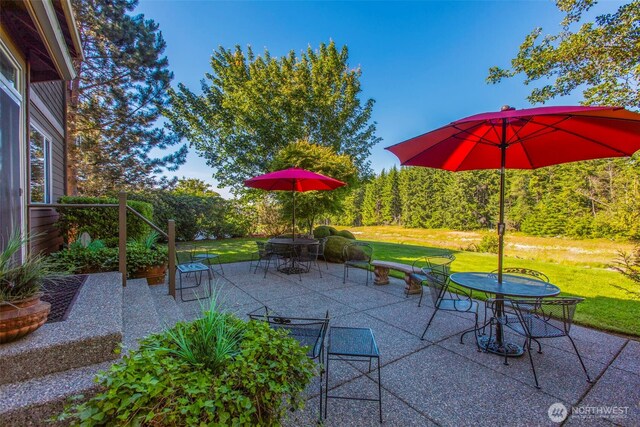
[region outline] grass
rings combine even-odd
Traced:
[[[577,323],[603,330],[640,337],[640,301],[624,290],[638,288],[637,284],[608,267],[617,256],[617,250],[631,251],[633,244],[626,242],[615,242],[607,240],[576,240],[561,238],[542,238],[513,233],[507,237],[507,246],[505,250],[505,266],[520,266],[544,272],[562,291],[561,296],[578,296],[586,299],[579,305],[575,317]],[[475,271],[493,271],[497,266],[497,255],[460,250],[480,240],[485,233],[479,232],[461,232],[441,230],[408,229],[390,226],[386,227],[362,227],[351,229],[359,240],[369,241],[374,248],[374,258],[405,263],[409,263],[421,256],[435,253],[444,249],[452,251],[457,259],[452,265],[452,272]],[[256,250],[255,239],[243,238],[198,243],[220,254],[223,262],[248,261]]]

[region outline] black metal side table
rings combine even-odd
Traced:
[[[325,407],[324,418],[327,416],[328,399],[333,398],[340,399],[370,401],[379,402],[379,416],[381,424],[382,422],[382,410],[381,387],[380,364],[379,352],[375,338],[370,328],[331,327],[329,334],[329,341],[327,350],[325,396]],[[378,399],[356,397],[328,395],[328,381],[330,373],[329,366],[331,360],[352,361],[369,361],[369,372],[371,372],[371,364],[374,357],[377,361],[378,381]]]

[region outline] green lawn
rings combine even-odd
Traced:
[[[605,330],[636,336],[640,336],[640,300],[632,298],[630,294],[619,288],[636,289],[638,285],[616,272],[604,267],[597,267],[578,261],[567,262],[560,259],[551,263],[548,259],[536,260],[535,253],[527,259],[505,256],[505,266],[517,266],[529,268],[544,272],[562,291],[561,295],[582,297],[586,300],[579,305],[575,317],[577,323]],[[446,245],[431,246],[416,244],[391,243],[387,241],[368,239],[374,248],[374,258],[379,259],[408,263],[421,256],[441,252]],[[220,254],[223,262],[247,261],[256,250],[255,239],[244,238],[202,242],[196,242],[200,246],[206,246]],[[475,271],[491,271],[497,267],[497,255],[464,251],[451,247],[450,250],[456,255],[456,260],[452,265],[452,272]],[[415,230],[405,230],[409,237]],[[394,237],[400,238],[395,230]],[[550,245],[554,239],[549,238]]]

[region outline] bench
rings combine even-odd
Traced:
[[[374,260],[370,263],[374,268],[374,273],[375,277],[374,284],[379,285],[387,285],[389,282],[389,270],[394,270],[404,273],[404,280],[406,284],[405,290],[407,294],[419,294],[422,292],[421,281],[415,274],[423,274],[421,269],[410,265],[394,262]]]

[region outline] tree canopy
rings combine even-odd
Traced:
[[[78,76],[70,85],[68,120],[68,193],[98,194],[115,190],[144,188],[156,184],[156,175],[165,167],[172,171],[185,161],[187,150],[186,145],[163,158],[154,158],[150,152],[156,148],[164,149],[179,143],[179,135],[156,126],[156,122],[160,116],[159,108],[167,102],[167,90],[173,77],[168,68],[168,60],[163,55],[166,44],[155,22],[140,15],[129,15],[136,5],[138,0],[77,0],[73,2],[78,24],[85,60],[77,66]]]
[[[640,1],[635,0],[618,8],[616,12],[597,16],[594,22],[581,23],[584,14],[595,4],[597,0],[557,0],[557,7],[566,14],[561,24],[563,29],[557,34],[542,35],[544,30],[538,26],[524,40],[516,57],[512,59],[510,68],[491,67],[487,81],[494,83],[521,74],[525,74],[525,85],[541,82],[541,86],[534,88],[528,98],[531,103],[543,103],[555,97],[569,94],[575,90],[581,90],[584,97],[583,103],[589,105],[620,105],[636,110],[640,109],[640,69],[637,62],[640,57]]]
[[[336,153],[350,156],[361,177],[371,172],[368,158],[371,147],[380,140],[375,135],[376,125],[371,120],[373,99],[360,100],[360,69],[348,67],[348,47],[337,48],[333,41],[315,50],[309,47],[299,55],[292,51],[280,58],[273,58],[267,50],[257,57],[249,46],[245,52],[238,46],[233,50],[220,47],[211,58],[211,70],[201,82],[202,94],[195,94],[183,84],[170,91],[171,107],[164,110],[174,129],[185,136],[214,170],[214,178],[223,185],[240,189],[244,180],[270,170],[277,153],[294,141],[307,140],[311,143],[330,148]]]
[[[313,191],[296,194],[296,216],[298,224],[303,223],[310,233],[316,221],[321,217],[338,213],[342,208],[345,195],[348,191],[348,186],[357,183],[357,170],[350,156],[343,154],[336,154],[332,148],[310,143],[306,141],[298,141],[287,146],[278,152],[272,164],[272,170],[278,170],[293,167],[298,167],[325,175],[347,183],[347,187],[343,187],[330,191]],[[290,218],[292,214],[293,202],[290,192],[275,192],[274,197],[281,203],[283,217]]]

